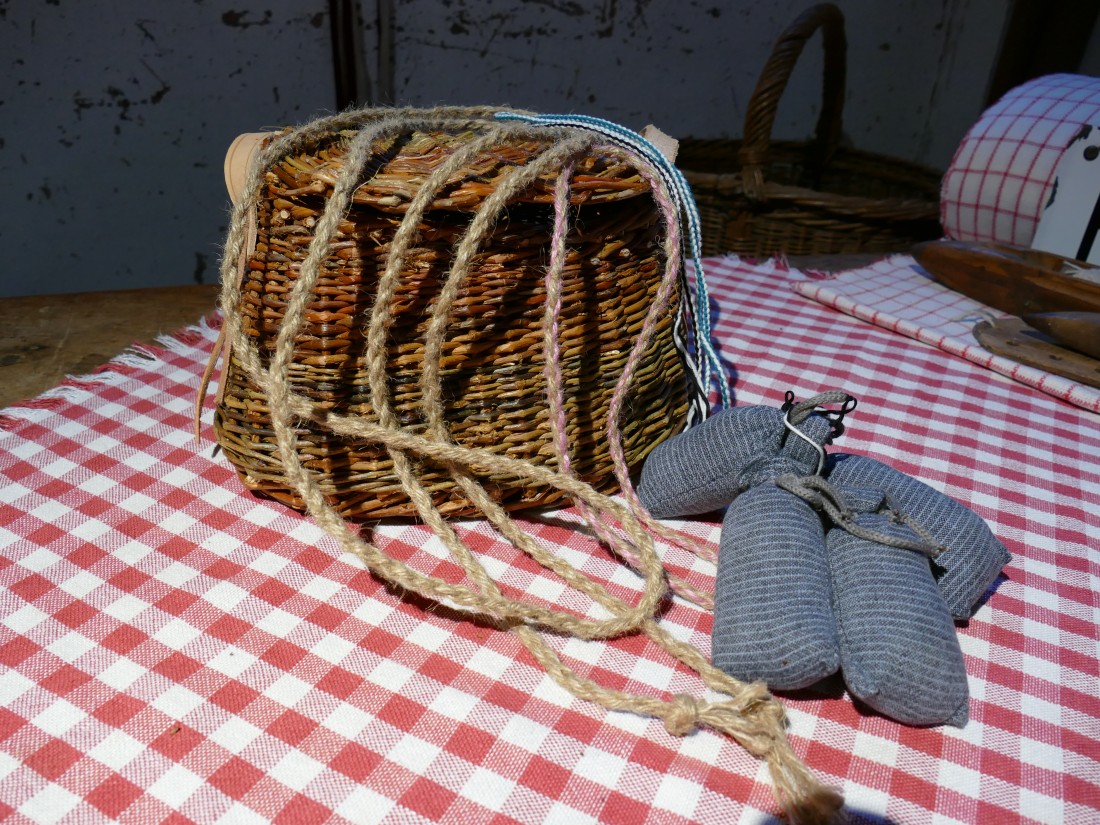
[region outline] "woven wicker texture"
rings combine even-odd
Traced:
[[[939,174],[914,164],[840,145],[846,69],[846,41],[843,16],[834,4],[821,4],[806,10],[778,39],[749,101],[742,140],[681,140],[678,164],[691,185],[703,224],[704,254],[736,253],[755,256],[907,251],[915,241],[938,238],[942,233],[938,222]],[[804,142],[771,140],[777,107],[806,41],[821,28],[825,52],[822,107],[813,140]]]
[[[678,579],[665,571],[652,536],[661,535],[708,558],[708,548],[649,519],[633,492],[631,465],[687,419],[687,381],[674,330],[681,297],[680,206],[650,158],[607,140],[607,132],[505,123],[489,109],[351,111],[313,122],[274,139],[257,153],[235,204],[221,267],[225,338],[230,348],[227,390],[214,417],[220,440],[250,486],[304,507],[330,537],[396,590],[472,611],[492,626],[511,630],[555,683],[602,707],[657,717],[677,736],[705,725],[728,735],[768,764],[777,801],[793,822],[830,822],[842,804],[840,794],[813,777],[786,739],[784,708],[759,684],[742,684],[716,668],[696,648],[659,625],[658,614]],[[546,641],[543,632],[596,640],[643,634],[728,699],[708,701],[684,693],[668,699],[611,688],[574,671]],[[563,493],[604,546],[643,578],[645,587],[636,603],[626,601],[541,544],[501,507],[548,503]],[[482,514],[504,540],[608,613],[605,619],[507,593],[445,515],[465,511]],[[414,514],[422,520],[465,574],[462,582],[423,573],[374,545],[347,517]],[[424,159],[407,167],[427,173],[412,187],[385,185],[404,151]],[[473,214],[456,208],[468,183],[490,184]],[[625,505],[578,478],[582,461],[595,484],[622,488]],[[534,156],[507,159],[505,150],[535,138]],[[703,604],[709,595],[689,586],[677,589]],[[537,202],[553,178],[551,205]],[[542,308],[535,336],[532,307]],[[337,133],[358,124],[353,137]],[[574,179],[593,186],[574,191]]]
[[[455,442],[556,468],[546,401],[542,328],[555,175],[548,175],[520,192],[508,205],[473,261],[463,289],[453,305],[441,356],[445,419]],[[576,161],[558,340],[570,452],[575,476],[604,491],[616,488],[606,434],[609,400],[662,277],[661,217],[644,178],[610,147]],[[336,413],[372,418],[365,325],[395,230],[421,182],[476,133],[457,131],[416,131],[375,141],[372,162],[328,251],[298,336],[290,379],[294,391]],[[434,300],[450,269],[454,248],[468,228],[473,213],[509,173],[543,152],[553,137],[507,140],[476,156],[442,188],[421,222],[418,240],[405,256],[387,340],[387,370],[393,409],[402,428],[423,432],[420,389],[426,328]],[[242,275],[241,323],[263,354],[272,352],[292,288],[354,130],[330,134],[309,151],[284,158],[267,171],[257,212],[257,242]],[[344,516],[372,518],[413,515],[415,511],[397,478],[387,448],[304,425],[298,432],[300,454],[334,507]],[[284,475],[264,395],[232,357],[224,370],[222,394],[215,419],[218,441],[249,487],[300,508],[303,503]],[[677,304],[661,322],[637,372],[630,403],[619,422],[628,464],[637,466],[651,448],[682,428],[688,403],[682,363],[672,341]],[[506,476],[489,476],[482,482],[507,509],[552,504],[563,494]],[[417,474],[443,514],[476,514],[445,468],[421,461]]]

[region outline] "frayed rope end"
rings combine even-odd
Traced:
[[[792,825],[830,825],[839,821],[839,816],[843,806],[843,797],[837,789],[822,783],[800,762],[788,746],[778,746],[768,755],[767,761],[775,786],[777,800]]]
[[[775,797],[791,825],[828,825],[837,821],[843,806],[843,798],[838,790],[820,782],[794,752],[785,731],[785,709],[768,693],[765,685],[755,682],[744,685],[740,696],[734,701],[711,703],[686,695],[679,695],[665,705],[662,715],[666,729],[673,735],[685,735],[700,725],[705,725],[732,737],[751,753],[765,759],[772,777]]]

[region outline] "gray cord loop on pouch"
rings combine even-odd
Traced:
[[[860,538],[886,546],[917,552],[932,558],[939,556],[945,549],[920,525],[904,514],[888,496],[884,497],[884,505],[881,509],[896,523],[906,524],[918,535],[915,540],[893,533],[888,533],[861,525],[856,518],[857,511],[845,500],[844,492],[816,474],[811,476],[784,475],[775,479],[776,485],[798,497],[823,514],[832,524]]]

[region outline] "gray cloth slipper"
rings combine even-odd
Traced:
[[[855,487],[871,488],[883,491],[906,517],[938,545],[944,548],[932,563],[932,569],[953,618],[964,620],[970,618],[976,606],[1011,558],[1006,548],[993,534],[983,519],[967,507],[929,486],[877,460],[863,456],[833,453],[826,463],[825,477],[834,485],[842,488]]]
[[[968,719],[968,686],[964,660],[949,609],[931,572],[927,557],[918,551],[891,546],[853,534],[840,527],[833,527],[826,535],[827,557],[832,581],[833,607],[837,625],[843,678],[852,695],[886,716],[911,725],[951,724],[962,728]],[[895,521],[884,513],[861,513],[853,517],[858,527],[894,539],[917,542],[921,538],[908,527]]]

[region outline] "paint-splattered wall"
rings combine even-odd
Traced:
[[[214,280],[226,214],[221,165],[226,146],[237,133],[305,119],[336,104],[327,0],[199,0],[159,4],[143,0],[0,0],[0,175],[8,191],[0,206],[0,233],[9,267],[0,272],[0,295],[133,287]],[[639,128],[650,121],[677,135],[740,135],[750,93],[775,38],[812,0],[361,0],[363,59],[370,84],[362,102],[392,98],[400,104],[501,103],[547,111],[584,111]],[[849,70],[845,132],[857,146],[944,167],[965,130],[979,115],[1009,2],[997,0],[838,0],[848,20]],[[820,40],[813,40],[800,61],[778,112],[777,137],[801,137],[810,133],[820,92]]]
[[[99,290],[216,280],[219,248],[227,217],[222,163],[227,145],[238,132],[302,120],[321,108],[334,106],[330,38],[325,0],[269,0],[263,3],[190,2],[152,3],[145,0],[0,0],[0,176],[6,191],[0,203],[0,234],[8,263],[0,273],[0,295]]]
[[[397,0],[395,14],[396,98],[427,102],[457,98],[495,100],[543,110],[582,110],[640,128],[650,121],[677,135],[740,136],[751,92],[777,37],[813,0],[603,0],[591,3],[557,0],[525,4],[522,17],[512,13],[515,3],[502,0]],[[848,74],[845,131],[858,146],[944,168],[965,131],[980,112],[1008,6],[1007,0],[840,0],[848,36]],[[821,37],[809,42],[782,100],[776,125],[777,136],[803,138],[812,131],[821,84]]]

